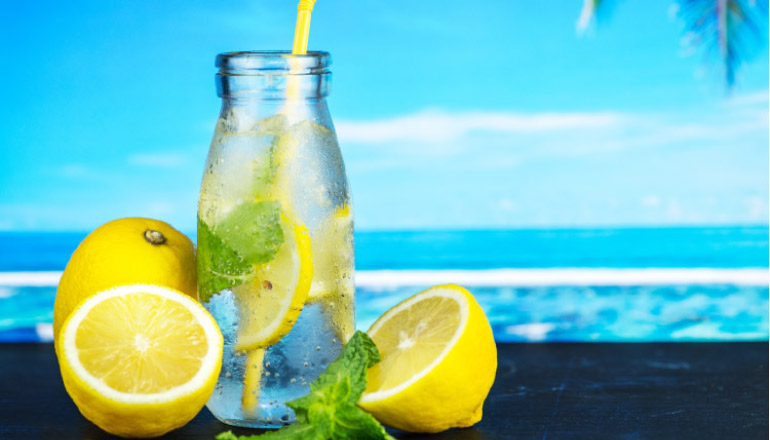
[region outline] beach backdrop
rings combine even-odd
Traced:
[[[469,286],[484,307],[499,341],[597,341],[768,340],[768,86],[767,1],[568,1],[560,2],[429,0],[418,1],[318,0],[313,16],[309,49],[332,52],[333,87],[329,101],[352,189],[356,232],[357,327],[364,329],[389,306],[431,284],[453,282]],[[214,86],[216,53],[254,49],[289,49],[293,35],[296,4],[282,0],[210,0],[35,2],[11,0],[0,2],[0,45],[6,62],[0,80],[0,341],[49,341],[55,287],[70,255],[87,232],[112,219],[139,216],[161,219],[192,236],[201,174],[220,105]]]

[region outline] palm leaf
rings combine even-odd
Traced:
[[[584,33],[592,24],[608,14],[610,0],[584,0],[580,15],[576,23],[576,29],[579,35],[580,34]]]
[[[724,74],[724,81],[729,91],[735,83],[737,72],[744,63],[752,59],[767,41],[768,0],[677,0],[678,15],[685,25],[685,40],[693,49],[703,51],[707,57],[719,60]],[[576,24],[578,33],[582,33],[594,22],[603,15],[607,15],[611,0],[584,0],[582,10]]]
[[[701,49],[708,56],[720,60],[726,85],[730,88],[734,85],[738,69],[747,61],[751,59],[764,44],[767,25],[768,7],[767,1],[737,0],[679,0],[679,16],[684,22],[689,42],[697,49]]]

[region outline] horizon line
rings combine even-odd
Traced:
[[[593,268],[566,267],[562,268],[513,268],[491,269],[402,269],[355,270],[355,286],[373,289],[413,286],[426,286],[452,283],[473,287],[600,286],[705,285],[721,284],[755,286],[769,286],[770,272],[767,268],[746,267],[742,268],[712,268],[704,267],[682,268]],[[52,287],[58,284],[63,271],[16,271],[14,272],[0,272],[0,287]]]
[[[559,230],[569,231],[586,230],[617,230],[662,229],[728,229],[745,228],[749,229],[766,228],[770,231],[770,222],[766,223],[723,223],[683,224],[644,224],[612,225],[527,225],[505,226],[433,227],[391,228],[356,228],[355,232],[363,233],[404,232],[462,232],[485,231]],[[95,230],[75,229],[0,229],[0,234],[7,233],[58,233],[87,234]],[[176,229],[186,235],[197,235],[194,231],[183,229]]]

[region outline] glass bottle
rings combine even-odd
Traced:
[[[266,428],[278,427],[294,422],[295,415],[285,402],[309,393],[309,384],[336,358],[354,330],[353,231],[350,194],[342,158],[326,101],[330,82],[330,55],[325,52],[309,52],[305,55],[293,55],[287,52],[236,52],[217,55],[217,91],[223,103],[203,174],[198,210],[198,298],[218,322],[225,341],[222,369],[214,392],[207,405],[216,418],[230,425]]]

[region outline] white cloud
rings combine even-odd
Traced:
[[[501,210],[509,212],[516,210],[517,206],[515,202],[512,200],[508,198],[503,198],[498,201],[498,206]]]
[[[489,112],[481,111],[454,113],[437,110],[427,110],[418,113],[387,119],[368,121],[357,121],[343,120],[335,124],[340,139],[344,142],[371,143],[397,142],[404,141],[443,142],[459,139],[473,132],[482,132],[508,134],[549,132],[565,130],[590,130],[617,126],[626,122],[627,116],[611,112],[579,113],[537,113]]]
[[[644,197],[643,197],[641,202],[644,207],[654,208],[660,205],[660,199],[658,196],[654,195],[648,195]]]
[[[682,207],[678,200],[674,199],[669,201],[666,212],[668,219],[672,221],[678,221],[682,219],[684,215],[684,212]]]
[[[81,164],[69,164],[62,166],[59,170],[60,174],[65,177],[72,178],[82,177],[88,175],[88,169],[85,165]]]
[[[768,217],[768,206],[767,199],[757,196],[750,196],[745,201],[749,217],[756,220],[762,220],[767,221]]]
[[[727,105],[740,106],[748,106],[758,104],[763,104],[767,105],[770,97],[770,92],[767,90],[743,94],[736,94],[726,101]]]
[[[65,164],[55,169],[55,173],[64,178],[67,179],[79,181],[109,181],[112,177],[109,172],[102,169],[98,169],[81,163],[71,163],[69,164]]]
[[[156,217],[160,217],[174,212],[175,208],[174,204],[164,201],[154,201],[156,202],[149,203],[146,210],[149,216]]]
[[[128,162],[133,165],[152,167],[169,168],[173,168],[181,166],[187,161],[187,157],[183,153],[167,152],[162,153],[140,153],[129,155]]]

